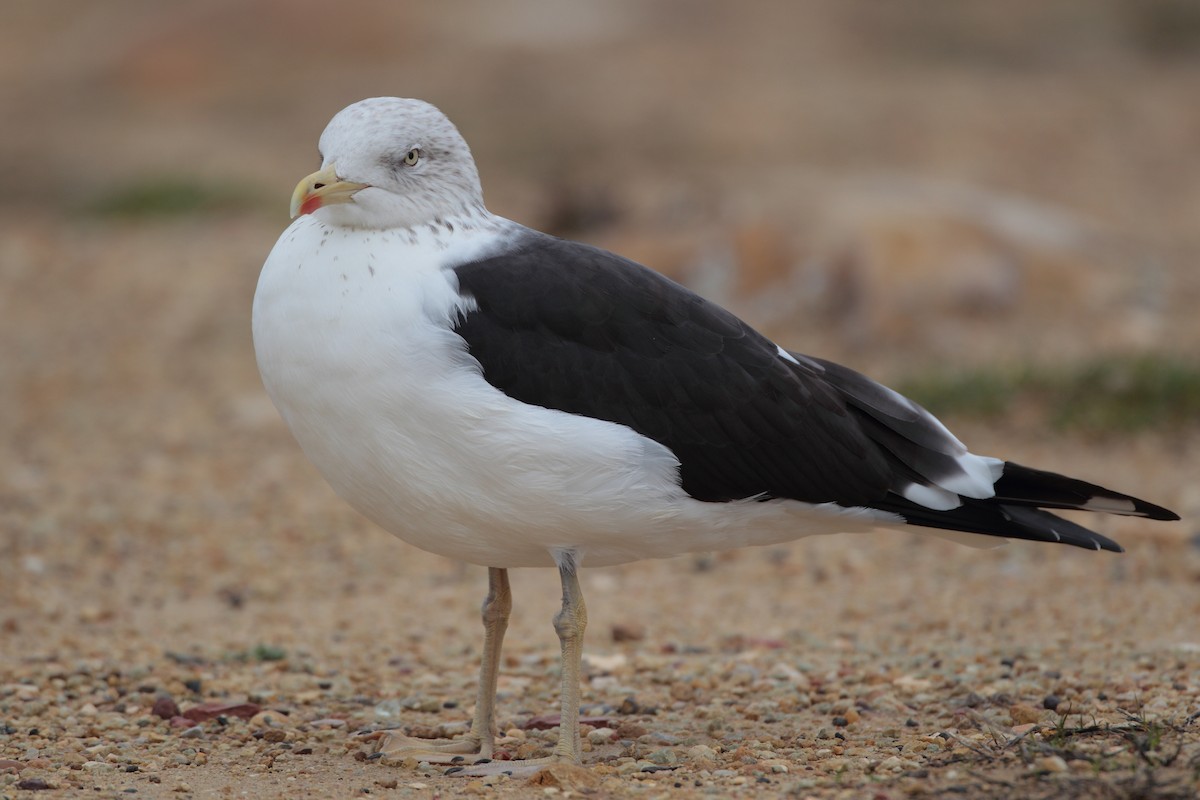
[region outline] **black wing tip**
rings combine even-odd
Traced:
[[[1068,545],[1094,551],[1125,552],[1122,546],[1108,537],[1042,509],[987,501],[966,501],[961,507],[948,511],[934,511],[902,498],[894,497],[876,507],[894,513],[910,525],[958,531],[1002,538]]]
[[[1131,498],[1135,506],[1135,515],[1149,519],[1161,521],[1178,521],[1182,518],[1179,514],[1164,507],[1135,498]]]
[[[1003,503],[1064,510],[1081,510],[1144,518],[1161,521],[1176,521],[1181,519],[1180,515],[1162,506],[1085,481],[1056,473],[1027,467],[1007,460],[1001,477],[996,484],[998,499]]]

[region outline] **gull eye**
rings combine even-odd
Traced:
[[[414,166],[418,161],[420,157],[420,150],[415,148],[409,150],[405,155],[402,162],[407,166]]]

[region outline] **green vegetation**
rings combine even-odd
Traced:
[[[260,643],[251,648],[232,652],[225,654],[224,660],[237,663],[282,661],[287,658],[287,652],[285,648],[276,645]]]
[[[286,658],[286,650],[282,647],[260,643],[254,647],[250,654],[252,660],[259,661],[278,661]]]
[[[1144,355],[1107,358],[1060,367],[1030,366],[976,370],[954,373],[939,373],[913,379],[900,386],[900,391],[929,409],[934,415],[999,418],[1017,408],[1039,410],[1056,429],[1094,434],[1172,429],[1200,422],[1200,359],[1185,359],[1163,355]]]
[[[175,217],[242,210],[259,204],[252,192],[244,187],[216,184],[185,176],[164,176],[153,178],[147,178],[122,186],[94,199],[86,208],[88,212],[100,216],[130,218]]]

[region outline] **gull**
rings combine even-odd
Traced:
[[[456,741],[429,741],[383,732],[377,750],[440,763],[466,764],[463,774],[529,771],[551,762],[580,762],[580,671],[586,611],[578,575],[580,568],[791,541],[806,536],[904,526],[962,539],[1023,539],[1120,552],[1116,542],[1044,509],[1079,509],[1165,520],[1179,518],[1167,509],[1087,482],[973,453],[917,403],[845,366],[782,348],[728,311],[644,266],[601,249],[550,236],[488,212],[469,145],[443,113],[420,99],[372,98],[351,105],[335,115],[320,137],[320,169],[299,182],[290,204],[293,218],[264,263],[253,303],[253,343],[265,388],[305,454],[342,498],[381,527],[423,550],[488,568],[482,664],[471,730]],[[561,725],[551,756],[520,762],[495,762],[495,696],[502,644],[512,606],[508,569],[554,567],[562,580],[562,606],[553,623],[561,644]]]

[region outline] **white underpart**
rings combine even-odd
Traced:
[[[322,211],[296,220],[282,235],[263,268],[255,298],[253,324],[256,353],[267,390],[304,451],[337,492],[363,514],[417,548],[492,567],[554,566],[554,553],[573,551],[582,564],[597,566],[695,552],[777,543],[815,534],[869,530],[902,521],[886,512],[785,500],[708,503],[695,500],[680,489],[677,460],[670,450],[624,426],[517,402],[488,384],[451,325],[465,304],[449,266],[487,253],[520,227],[493,216],[454,221],[454,235],[425,226],[417,232],[353,229],[326,225]]]

